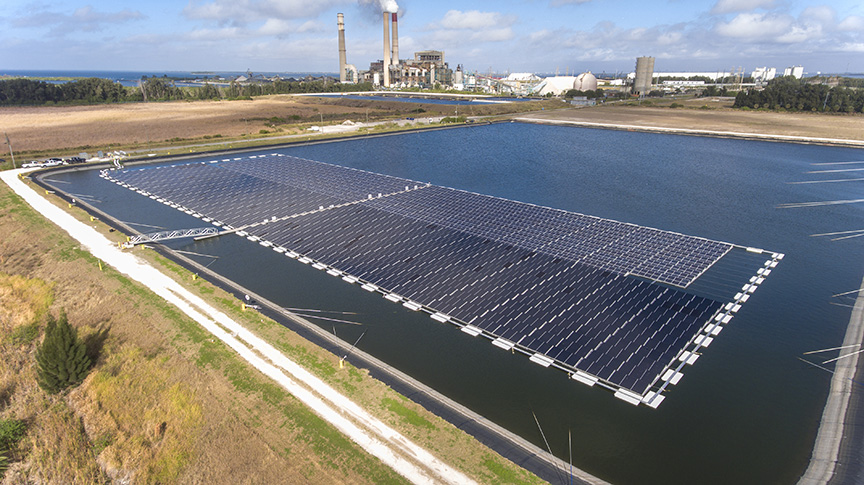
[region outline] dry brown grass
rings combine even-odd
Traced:
[[[72,155],[81,150],[92,152],[117,147],[129,148],[158,145],[178,139],[203,141],[205,136],[231,138],[258,134],[260,130],[294,132],[293,127],[332,122],[375,120],[425,116],[454,115],[454,107],[446,105],[345,99],[341,100],[283,95],[255,97],[251,100],[147,103],[83,106],[41,107],[0,107],[0,125],[7,131],[16,151],[23,153],[53,150],[64,156]],[[462,107],[464,114],[473,115],[499,114],[516,110],[539,109],[537,103],[515,103],[510,105],[502,104]],[[272,125],[269,121],[273,117],[285,119],[287,123]]]
[[[823,138],[847,139],[864,141],[864,115],[846,115],[811,113],[784,113],[760,111],[744,111],[728,108],[729,102],[718,101],[713,98],[701,98],[684,102],[691,108],[676,108],[645,106],[630,106],[622,104],[562,110],[529,115],[529,117],[539,119],[564,120],[670,128],[693,129]],[[699,109],[704,105],[712,109]],[[665,100],[669,103],[675,100]]]

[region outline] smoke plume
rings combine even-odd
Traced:
[[[399,7],[396,0],[359,0],[359,4],[366,9],[375,10],[379,15],[383,12],[392,13],[398,13]]]
[[[397,2],[394,0],[379,0],[381,7],[383,12],[393,13],[397,13],[399,8]]]

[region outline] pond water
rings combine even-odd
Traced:
[[[359,347],[545,449],[531,412],[535,413],[555,454],[567,461],[569,432],[572,432],[573,465],[614,483],[792,483],[807,465],[832,375],[797,360],[806,351],[841,345],[851,310],[834,294],[858,288],[864,271],[864,237],[834,242],[811,234],[864,229],[864,204],[779,208],[784,203],[862,198],[862,181],[802,184],[794,182],[849,178],[855,173],[807,174],[811,171],[864,166],[815,164],[864,161],[864,150],[805,145],[509,123],[348,140],[267,150],[401,177],[713,239],[786,253],[783,261],[677,385],[658,409],[635,407],[614,398],[610,392],[581,385],[563,373],[544,368],[430,319],[234,235],[195,243],[173,242],[171,247],[215,257],[193,256],[196,260],[286,307],[349,311],[360,326],[326,322],[320,324],[351,344],[365,331]],[[125,222],[168,228],[199,227],[201,221],[103,180],[93,171],[52,175],[57,188],[76,195]]]

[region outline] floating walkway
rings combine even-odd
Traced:
[[[526,355],[532,363],[565,371],[575,382],[612,389],[617,397],[632,404],[660,405],[664,390],[680,381],[684,366],[693,364],[782,259],[783,254],[423,183],[277,154],[100,172],[102,177],[147,197],[193,215],[254,242],[413,310],[426,312],[437,322],[453,324],[469,335],[487,339],[498,348]],[[732,251],[762,258],[735,295],[724,302],[698,295],[687,288]]]

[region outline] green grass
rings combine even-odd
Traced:
[[[81,249],[77,242],[73,240],[64,238],[57,242],[53,250],[57,259],[64,262],[69,262],[79,259],[83,259],[87,261],[95,262],[96,258],[86,251]]]
[[[110,433],[106,433],[94,439],[91,443],[91,445],[94,457],[98,456],[102,451],[113,443],[114,437]]]
[[[21,440],[26,432],[27,427],[25,422],[15,419],[4,419],[0,421],[0,448],[5,449],[12,449]]]
[[[481,464],[495,476],[495,482],[500,484],[509,483],[517,484],[526,483],[531,483],[524,474],[521,474],[516,470],[504,467],[500,462],[487,457],[487,459]]]
[[[12,216],[31,226],[38,228],[52,227],[52,224],[46,219],[24,202],[22,198],[10,190],[4,192],[4,196],[0,197],[0,212],[0,216]],[[40,190],[37,186],[36,190]]]
[[[384,398],[381,403],[393,413],[401,417],[404,421],[413,426],[431,430],[435,430],[436,428],[433,424],[421,416],[415,411],[409,409],[401,402],[391,398]]]
[[[16,346],[28,345],[33,342],[38,338],[40,331],[40,326],[38,322],[34,322],[32,323],[14,328],[6,338],[6,342]]]

